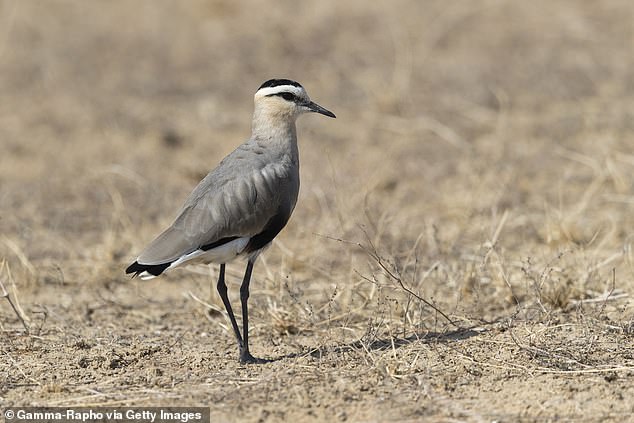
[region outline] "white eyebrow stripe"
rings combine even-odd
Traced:
[[[305,97],[305,92],[301,87],[297,87],[290,85],[281,85],[279,86],[262,88],[256,92],[256,97],[262,97],[285,92],[290,92],[294,94],[299,97]]]

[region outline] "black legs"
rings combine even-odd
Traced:
[[[240,290],[240,296],[242,308],[243,326],[243,331],[241,336],[230,302],[227,295],[227,288],[224,280],[225,272],[225,264],[220,264],[220,273],[217,285],[217,289],[224,304],[232,324],[233,329],[239,346],[240,362],[244,364],[247,363],[260,363],[265,361],[254,357],[249,353],[248,334],[248,304],[250,280],[253,268],[253,262],[249,259]]]
[[[233,329],[239,345],[242,346],[243,342],[232,308],[232,307],[227,294],[227,287],[225,283],[225,264],[221,264],[219,278],[217,284],[217,289],[223,302],[230,319]]]
[[[240,296],[242,308],[243,326],[243,343],[239,345],[240,347],[240,363],[251,363],[259,361],[253,357],[249,352],[248,335],[248,304],[250,280],[253,268],[253,264],[249,259],[240,290]]]

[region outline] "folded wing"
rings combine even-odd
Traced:
[[[233,178],[216,171],[209,174],[192,193],[172,225],[151,242],[140,255],[136,262],[137,266],[155,266],[159,274],[171,263],[194,251],[215,248],[239,238],[248,237],[256,237],[266,231],[273,224],[279,226],[276,233],[285,225],[294,207],[297,196],[298,184],[294,179],[291,169],[278,163],[255,168],[248,172],[235,173]],[[133,273],[138,270],[129,268]]]

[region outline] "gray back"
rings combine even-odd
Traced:
[[[299,169],[296,136],[286,142],[273,142],[269,139],[251,139],[232,152],[198,184],[186,201],[173,224],[148,245],[138,258],[139,263],[152,265],[170,262],[203,246],[228,237],[251,237],[262,232],[270,220],[277,215],[283,214],[287,220],[295,206],[299,190]]]

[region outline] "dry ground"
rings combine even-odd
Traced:
[[[0,278],[29,321],[27,334],[7,301],[0,297],[0,405],[209,405],[213,421],[625,421],[634,413],[634,261],[631,250],[634,226],[634,5],[630,0],[592,1],[280,1],[0,1]],[[211,282],[218,270],[202,267],[180,270],[148,283],[127,278],[122,270],[154,235],[171,220],[189,191],[214,164],[248,136],[253,93],[264,79],[281,76],[300,80],[314,99],[337,114],[337,121],[310,115],[299,120],[302,190],[294,218],[255,268],[251,301],[253,353],[274,360],[259,366],[239,366],[233,337]],[[239,262],[228,267],[235,300],[242,267]]]

